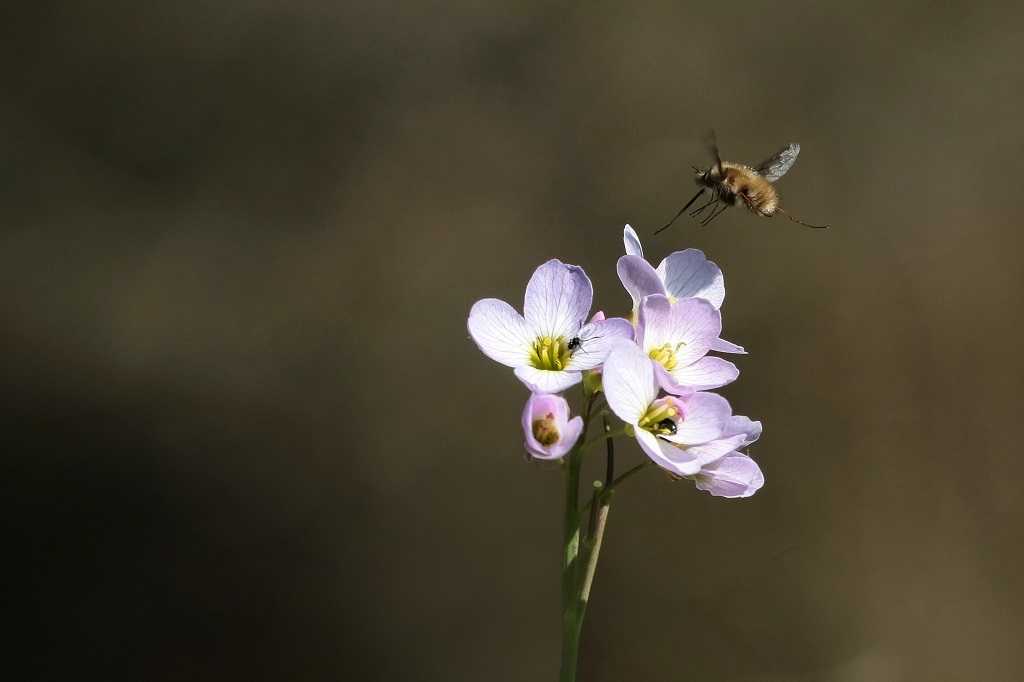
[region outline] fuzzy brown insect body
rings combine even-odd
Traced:
[[[722,161],[712,133],[707,143],[717,163],[709,168],[694,168],[696,184],[702,188],[668,224],[656,231],[655,234],[667,228],[707,191],[711,192],[710,200],[689,214],[694,218],[710,207],[710,213],[702,221],[702,225],[707,225],[727,207],[741,203],[760,216],[771,217],[778,211],[794,222],[813,228],[825,228],[829,226],[809,225],[790,216],[780,205],[779,196],[772,183],[784,175],[794,163],[800,150],[800,145],[795,143],[790,144],[769,157],[755,168],[740,164]]]
[[[721,201],[731,206],[739,202],[744,203],[755,212],[765,216],[772,216],[780,204],[778,194],[772,185],[754,169],[744,165],[727,162],[721,162],[721,170],[716,166],[701,172],[696,179],[697,184],[716,192]]]

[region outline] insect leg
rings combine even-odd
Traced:
[[[712,220],[726,210],[729,206],[729,204],[725,204],[716,212],[713,210],[711,215],[702,222],[702,225],[705,226],[709,225]]]
[[[720,197],[717,191],[717,189],[713,189],[711,197],[707,203],[699,208],[693,211],[689,215],[689,217],[694,218],[702,212],[707,208],[713,204],[717,204],[720,200]]]
[[[719,206],[720,199],[716,199],[711,208],[711,212],[709,217],[704,219],[701,224],[706,225],[711,219],[714,215]]]

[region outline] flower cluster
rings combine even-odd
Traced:
[[[626,424],[625,433],[634,436],[647,456],[672,476],[692,479],[698,488],[720,497],[748,497],[763,485],[763,477],[756,463],[740,450],[759,438],[761,424],[733,414],[727,400],[709,391],[734,381],[740,373],[733,363],[708,352],[745,353],[742,347],[721,339],[721,307],[726,292],[721,270],[697,249],[674,252],[655,269],[645,260],[637,234],[627,224],[624,235],[626,255],[618,259],[617,272],[634,305],[628,318],[606,318],[600,312],[589,319],[593,296],[592,284],[581,268],[552,259],[537,269],[526,288],[523,316],[504,301],[489,298],[476,302],[469,315],[468,327],[473,340],[487,356],[514,369],[514,373],[532,392],[522,416],[526,450],[537,459],[558,459],[570,452],[584,434],[585,423],[580,416],[570,418],[569,405],[560,393],[585,379],[586,392],[603,391],[608,407]]]

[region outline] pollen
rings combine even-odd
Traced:
[[[685,342],[680,342],[674,345],[666,343],[659,347],[653,348],[649,351],[649,357],[663,365],[667,371],[671,372],[676,368],[678,363],[676,356],[680,349],[686,345]]]
[[[530,357],[532,366],[537,369],[552,371],[562,371],[571,358],[571,353],[567,342],[564,337],[553,338],[549,337],[541,337],[536,339],[530,351]]]
[[[680,411],[673,400],[670,398],[653,403],[646,413],[638,421],[638,426],[657,435],[668,435],[674,433],[675,419]],[[669,422],[671,427],[663,423]]]
[[[539,444],[546,447],[552,445],[558,441],[560,436],[554,414],[549,412],[544,418],[532,421],[532,430],[535,438]]]

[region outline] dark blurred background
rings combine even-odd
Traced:
[[[530,273],[549,257],[582,265],[596,284],[596,307],[621,315],[629,303],[614,274],[625,222],[638,228],[651,261],[688,246],[702,249],[726,274],[725,337],[746,346],[740,380],[723,391],[738,412],[763,421],[766,435],[752,448],[768,482],[751,500],[720,500],[650,472],[617,495],[584,634],[580,680],[854,681],[1024,679],[1024,458],[1020,455],[1024,324],[1020,184],[1024,134],[1024,8],[1003,3],[621,3],[121,2],[6,2],[0,12],[0,440],[7,624],[5,679],[296,679],[551,680],[558,670],[561,475],[524,464],[518,419],[527,392],[509,371],[478,353],[464,326],[473,301],[492,295],[519,305]],[[655,238],[650,235],[692,195],[691,166],[709,163],[701,136],[714,126],[725,159],[752,164],[792,140],[804,145],[799,161],[778,186],[787,209],[828,232],[730,209],[706,229],[687,219]],[[634,442],[622,442],[620,467],[642,461]]]

